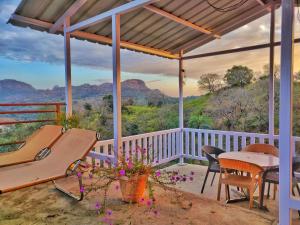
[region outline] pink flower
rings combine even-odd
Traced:
[[[142,198],[141,197],[140,202],[144,202],[144,200],[146,199]]]
[[[81,178],[82,177],[82,173],[80,172],[78,172],[77,175],[78,178]]]
[[[158,215],[158,211],[156,210],[155,210],[152,212],[156,215]]]
[[[80,193],[84,193],[84,187],[82,185],[80,188]]]
[[[191,180],[189,181],[193,181],[193,177],[188,178]]]
[[[119,173],[121,176],[125,176],[126,173],[124,169],[123,169],[119,171]]]
[[[107,210],[106,213],[109,217],[110,216],[112,215],[112,211],[111,210]]]
[[[116,185],[115,188],[117,190],[119,190],[119,185]]]
[[[158,177],[161,176],[161,172],[160,171],[156,171],[155,175]]]
[[[194,174],[194,172],[192,170],[190,174],[193,176]]]
[[[101,207],[101,205],[98,201],[95,206],[95,207],[98,211]]]
[[[129,169],[132,169],[133,168],[133,164],[130,160],[127,165]]]
[[[147,201],[147,206],[150,206],[148,207],[152,206],[152,201],[150,200]]]
[[[91,173],[89,173],[89,178],[92,179],[93,178],[93,174]]]

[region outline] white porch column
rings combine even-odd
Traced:
[[[291,211],[292,201],[290,197],[291,190],[292,151],[292,134],[293,136],[292,127],[292,110],[293,94],[292,90],[293,86],[293,45],[294,35],[293,31],[294,15],[294,0],[283,0],[282,3],[281,46],[281,68],[280,91],[280,100],[279,137],[280,161],[279,186],[280,184],[279,193],[279,225],[286,225],[291,224]]]
[[[270,43],[269,62],[269,144],[274,144],[274,47],[275,27],[275,4],[274,2],[271,6],[270,31]]]
[[[182,164],[184,163],[183,150],[183,130],[184,126],[183,109],[183,84],[184,72],[182,56],[183,56],[183,52],[181,50],[179,57],[180,55],[179,62],[179,119],[180,137],[180,142],[179,140],[180,146],[180,162],[178,163]]]
[[[67,29],[70,25],[70,17],[66,17],[64,23],[64,45],[65,65],[65,93],[66,113],[66,117],[68,117],[72,116],[72,91],[71,72],[71,55],[70,38],[70,34],[71,33],[67,32]]]
[[[123,153],[122,152],[122,139],[121,141],[122,136],[121,113],[121,81],[120,58],[120,15],[113,15],[112,18],[112,46],[113,68],[113,112],[114,134],[114,148],[115,164],[118,160],[119,154]]]

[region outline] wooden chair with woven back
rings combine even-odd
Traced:
[[[246,188],[248,190],[249,198],[249,208],[253,208],[253,197],[255,190],[257,184],[260,190],[262,184],[261,175],[264,169],[254,164],[249,163],[237,160],[229,159],[219,159],[219,160],[221,171],[218,188],[218,193],[217,200],[220,201],[220,197],[222,185],[223,183],[225,186],[225,192],[226,200],[230,200],[229,187],[230,185],[242,188]],[[245,175],[232,173],[227,172],[234,170],[240,171],[250,175]]]

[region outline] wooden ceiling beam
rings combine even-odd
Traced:
[[[67,17],[71,17],[88,1],[86,0],[78,0],[74,2],[65,12],[52,26],[49,30],[50,33],[55,33],[63,26],[64,22]]]
[[[214,32],[202,27],[188,21],[172,14],[168,12],[156,7],[152,5],[146,5],[148,6],[144,6],[144,8],[150,11],[159,15],[167,18],[173,21],[183,25],[191,28],[202,33],[208,34],[213,36],[216,38],[220,38],[221,36],[217,34],[214,33]]]
[[[266,7],[270,7],[270,5],[274,3],[272,2],[267,4],[263,7],[258,6],[242,14],[235,19],[235,21],[228,21],[216,28],[215,29],[216,32],[221,33],[221,34],[227,30],[229,30],[234,27],[235,28],[239,26],[244,23],[247,23],[251,18],[255,18],[258,15],[263,14],[266,8]],[[182,50],[186,53],[200,46],[204,43],[206,43],[206,40],[213,40],[214,37],[210,36],[206,36],[208,37],[198,37],[186,43],[171,51],[173,53],[178,53]]]
[[[179,59],[179,55],[177,54],[171,54],[170,52],[157,49],[144,46],[132,43],[125,41],[121,41],[120,45],[123,49],[124,48],[153,55],[161,56],[162,57],[172,59]],[[8,22],[12,23],[13,21],[18,22],[20,22],[25,25],[30,26],[34,26],[45,29],[45,30],[49,31],[49,29],[54,25],[51,23],[47,22],[27,17],[22,16],[15,14],[13,14]],[[110,45],[112,44],[112,39],[108,37],[103,36],[81,31],[75,31],[70,35],[73,37],[81,39],[84,39]],[[63,29],[61,26],[58,31],[58,32],[62,33]]]

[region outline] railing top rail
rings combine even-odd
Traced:
[[[218,134],[222,134],[226,135],[227,134],[231,135],[235,135],[246,136],[244,135],[253,136],[267,137],[271,136],[269,134],[255,133],[246,132],[232,131],[213,130],[205,129],[188,128],[184,128],[185,131],[195,132],[212,133]]]
[[[50,106],[54,105],[52,106],[59,105],[65,105],[65,103],[61,102],[50,102],[44,103],[46,102],[42,102],[40,103],[0,103],[1,108],[2,107],[11,106]]]

